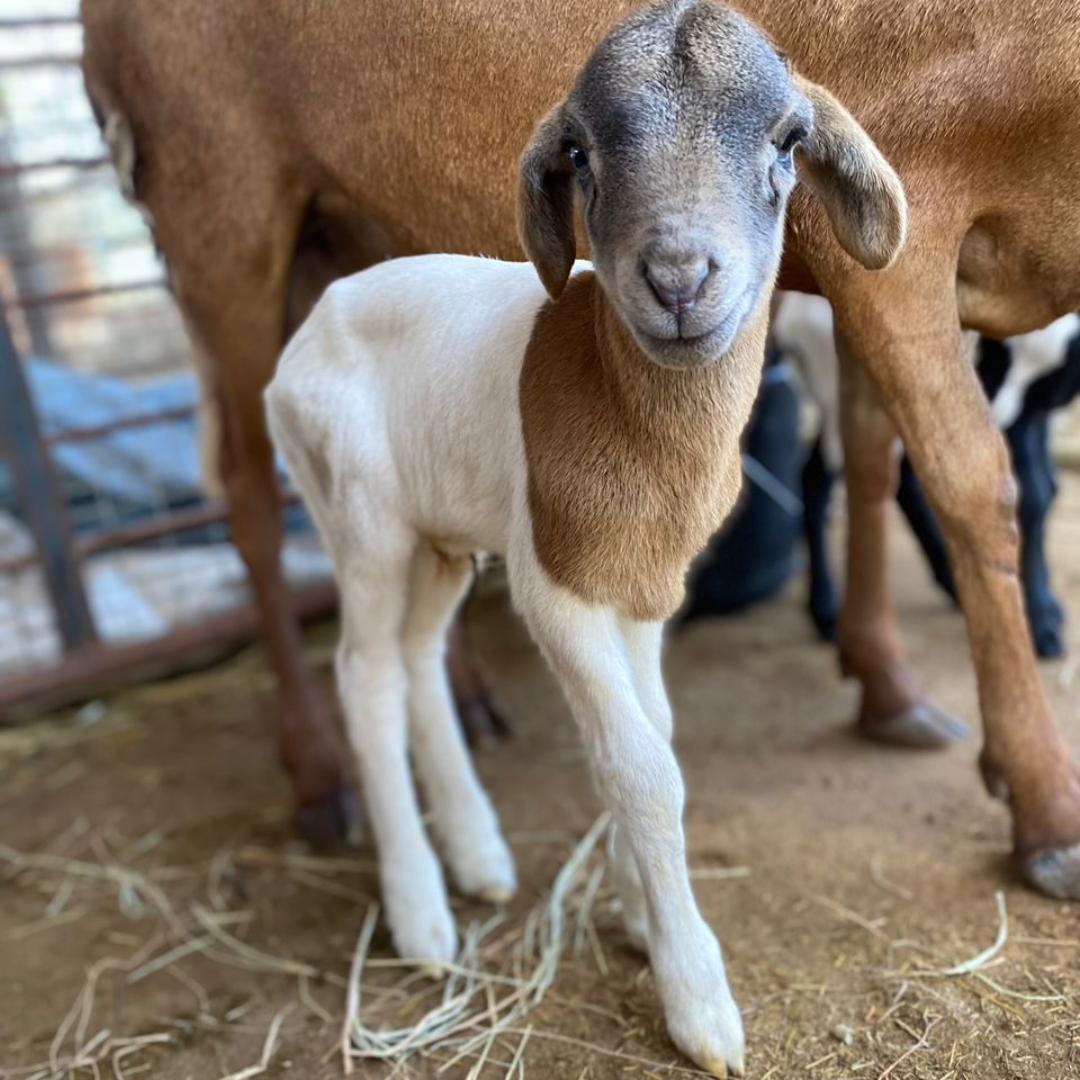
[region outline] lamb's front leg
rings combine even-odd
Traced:
[[[619,618],[618,625],[635,689],[645,714],[659,734],[670,743],[673,729],[672,714],[664,682],[662,669],[663,623]],[[612,829],[609,853],[622,908],[624,926],[631,943],[643,953],[648,953],[648,911],[640,873],[627,833],[616,826]]]
[[[600,793],[630,847],[641,876],[647,914],[649,953],[664,1007],[669,1032],[680,1049],[701,1066],[720,1076],[743,1071],[744,1038],[741,1019],[728,987],[719,944],[698,911],[689,882],[682,825],[684,793],[681,775],[668,739],[656,727],[643,705],[616,616],[611,611],[590,607],[550,583],[537,566],[525,572],[510,567],[517,604],[561,682],[582,733]]]

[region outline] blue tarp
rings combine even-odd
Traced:
[[[60,471],[94,490],[98,495],[123,505],[152,507],[186,501],[199,496],[200,484],[196,416],[118,432],[85,442],[60,444],[53,449],[54,459]],[[45,361],[29,360],[24,367],[44,436],[67,430],[102,425],[118,420],[196,405],[199,393],[194,375],[187,374],[170,377],[139,386],[107,376],[81,374]]]

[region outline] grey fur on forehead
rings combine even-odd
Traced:
[[[574,111],[600,142],[631,143],[660,127],[666,129],[677,113],[700,113],[702,120],[721,115],[738,129],[745,125],[757,131],[780,116],[792,95],[792,81],[783,61],[759,29],[736,12],[707,0],[680,0],[649,5],[608,33],[581,72],[569,101]]]

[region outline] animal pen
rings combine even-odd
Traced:
[[[357,850],[315,852],[295,837],[293,800],[266,728],[278,688],[256,649],[213,670],[109,694],[107,702],[26,724],[9,723],[61,703],[92,699],[105,684],[185,668],[248,640],[257,628],[243,567],[230,542],[224,502],[206,494],[199,464],[199,397],[190,348],[145,223],[123,200],[82,87],[77,0],[0,0],[0,949],[0,1080],[151,1076],[156,1080],[254,1080],[257,1076],[376,1080],[675,1080],[702,1075],[670,1043],[650,962],[632,947],[604,853],[608,818],[599,814],[577,729],[556,684],[500,587],[478,591],[466,618],[514,729],[514,738],[484,746],[475,761],[518,865],[518,894],[502,906],[451,896],[462,949],[441,981],[393,954],[370,835]],[[1009,818],[974,786],[974,742],[934,755],[905,754],[851,738],[856,688],[837,679],[835,655],[812,637],[800,583],[733,619],[698,619],[673,629],[664,658],[686,788],[685,829],[689,875],[705,921],[718,932],[748,1033],[747,1075],[762,1080],[988,1080],[1073,1080],[1080,1075],[1080,946],[1075,905],[1050,902],[1009,875]],[[933,587],[909,533],[898,528],[892,556],[900,620],[929,692],[953,713],[975,720],[979,705],[961,618]],[[1072,746],[1080,748],[1080,476],[1065,469],[1048,545],[1070,620],[1068,659],[1039,668],[1045,692]],[[330,568],[296,499],[287,502],[286,566],[301,615],[331,610]],[[305,659],[327,686],[335,647],[326,626],[305,637]],[[1059,460],[1080,463],[1080,416],[1074,408],[1054,433]]]
[[[0,596],[0,716],[75,700],[106,680],[163,672],[207,658],[249,639],[257,630],[243,566],[229,542],[225,505],[203,495],[197,440],[198,389],[181,320],[169,297],[166,276],[141,215],[124,202],[83,89],[80,69],[81,33],[74,0],[33,5],[41,14],[0,17]],[[300,615],[324,614],[334,605],[329,569],[296,501],[289,500],[286,571],[296,584]]]

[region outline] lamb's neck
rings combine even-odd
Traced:
[[[603,378],[612,402],[645,438],[652,436],[667,444],[682,443],[690,453],[735,452],[757,391],[764,356],[768,303],[762,303],[731,346],[708,364],[687,368],[664,367],[649,360],[594,278],[591,284],[598,354],[602,364]]]

